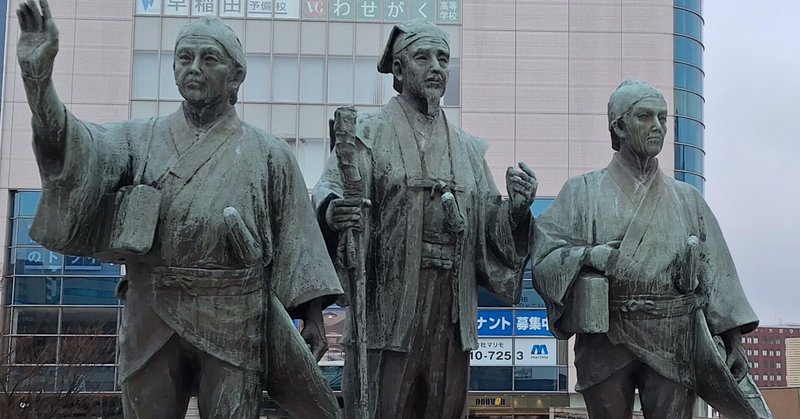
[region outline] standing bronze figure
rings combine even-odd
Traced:
[[[203,418],[258,418],[263,383],[273,386],[274,394],[290,411],[305,413],[306,417],[337,418],[339,407],[286,313],[305,319],[303,335],[318,355],[326,349],[321,309],[334,301],[342,292],[320,235],[302,176],[289,146],[284,142],[240,120],[233,106],[246,73],[245,53],[234,32],[217,18],[201,18],[182,28],[175,45],[174,76],[184,101],[178,110],[169,116],[102,125],[81,121],[66,109],[55,92],[51,76],[58,47],[58,32],[46,1],[27,0],[17,10],[21,32],[17,53],[28,101],[33,114],[33,145],[44,188],[30,236],[49,249],[73,255],[86,255],[127,264],[127,279],[119,289],[126,298],[120,333],[120,374],[125,418],[183,418],[190,395],[197,393],[200,413]]]
[[[547,305],[552,332],[563,340],[577,333],[575,351],[578,380],[576,390],[583,395],[591,418],[630,419],[637,387],[645,418],[691,419],[696,394],[730,418],[771,418],[770,412],[747,373],[747,362],[741,340],[742,334],[752,331],[759,323],[744,294],[717,221],[700,194],[693,187],[661,173],[656,157],[662,149],[667,127],[667,106],[661,93],[646,83],[626,80],[611,96],[608,106],[609,129],[615,154],[608,167],[569,179],[548,211],[537,220],[534,283]]]
[[[394,26],[377,70],[394,76],[394,89],[400,93],[379,112],[357,117],[354,158],[364,191],[363,199],[348,199],[346,178],[341,172],[340,153],[333,153],[314,191],[318,219],[335,260],[345,260],[339,234],[354,226],[362,230],[365,240],[367,366],[369,405],[367,418],[357,414],[360,392],[354,344],[346,352],[344,387],[346,417],[359,419],[375,418],[455,419],[463,417],[466,401],[470,350],[477,347],[476,315],[478,286],[485,286],[500,298],[513,303],[520,298],[523,266],[529,254],[532,217],[530,211],[538,183],[532,171],[522,163],[506,172],[509,199],[501,199],[484,158],[487,144],[449,123],[440,105],[447,81],[450,51],[446,33],[428,21],[418,20]],[[356,292],[346,290],[351,303]]]

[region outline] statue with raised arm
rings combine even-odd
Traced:
[[[501,198],[484,157],[488,144],[451,124],[439,104],[447,84],[450,53],[447,35],[430,21],[416,20],[394,26],[377,71],[393,75],[397,95],[377,113],[357,116],[353,143],[338,140],[351,134],[336,132],[337,147],[348,147],[331,154],[325,171],[314,190],[317,217],[337,265],[347,265],[347,230],[356,227],[365,247],[365,290],[347,289],[347,297],[352,304],[364,290],[365,328],[367,384],[360,383],[356,359],[358,342],[351,342],[346,353],[343,388],[347,418],[358,419],[382,418],[462,419],[466,405],[470,351],[477,347],[476,311],[478,286],[484,286],[504,301],[517,302],[521,295],[523,267],[529,255],[532,217],[529,209],[538,187],[534,172],[523,163],[507,169],[506,178],[509,199]],[[367,385],[367,417],[357,415],[364,400],[361,385]],[[360,194],[350,194],[355,178]]]
[[[125,418],[183,418],[190,395],[197,394],[200,413],[203,418],[257,418],[263,389],[298,417],[336,418],[339,414],[336,401],[318,370],[306,340],[317,357],[326,349],[321,310],[343,293],[319,231],[300,170],[287,143],[240,120],[233,107],[246,73],[245,54],[235,33],[218,18],[203,17],[183,27],[175,43],[174,78],[184,102],[169,116],[99,125],[78,120],[59,100],[50,77],[58,47],[58,33],[46,0],[26,0],[17,11],[20,27],[17,55],[33,119],[33,146],[44,190],[30,234],[35,240],[54,251],[125,263],[128,272],[118,291],[126,299],[120,330],[119,376]],[[288,315],[306,320],[301,340]]]
[[[667,105],[661,93],[644,82],[626,81],[611,95],[608,105],[608,125],[615,154],[607,167],[569,179],[549,209],[537,221],[534,257],[534,285],[547,304],[551,332],[563,340],[575,334],[576,389],[584,396],[590,419],[626,419],[631,417],[637,388],[645,418],[691,419],[696,396],[699,396],[727,417],[743,419],[771,418],[770,412],[748,374],[741,336],[757,327],[758,321],[745,296],[718,223],[701,195],[691,186],[663,174],[655,157],[662,151],[667,127]]]

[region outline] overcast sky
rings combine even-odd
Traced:
[[[705,84],[705,150],[706,198],[717,217],[732,253],[744,288],[763,325],[800,323],[800,200],[800,106],[800,0],[705,0],[704,4]]]

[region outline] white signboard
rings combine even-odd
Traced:
[[[470,365],[475,366],[510,366],[513,362],[513,338],[479,338],[478,345],[478,349],[473,350],[470,355]]]
[[[136,13],[140,15],[160,15],[162,11],[161,10],[161,0],[136,0]]]
[[[557,340],[552,338],[516,338],[514,342],[514,365],[519,366],[554,366],[557,364],[556,359],[557,353]]]
[[[189,16],[191,8],[191,4],[190,0],[164,0],[164,16]]]
[[[301,10],[299,0],[274,0],[273,5],[273,11],[275,19],[299,19]]]
[[[192,0],[192,8],[191,12],[192,16],[202,16],[207,15],[212,16],[216,16],[217,12],[217,0]]]
[[[247,4],[247,0],[220,0],[218,8],[219,8],[219,17],[244,17]]]

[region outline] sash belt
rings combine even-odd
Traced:
[[[678,295],[680,296],[671,295],[665,296],[661,295],[639,294],[640,295],[614,296],[609,302],[609,308],[611,312],[616,312],[621,318],[648,319],[677,317],[687,315],[693,312],[697,306],[697,300],[695,294]]]

